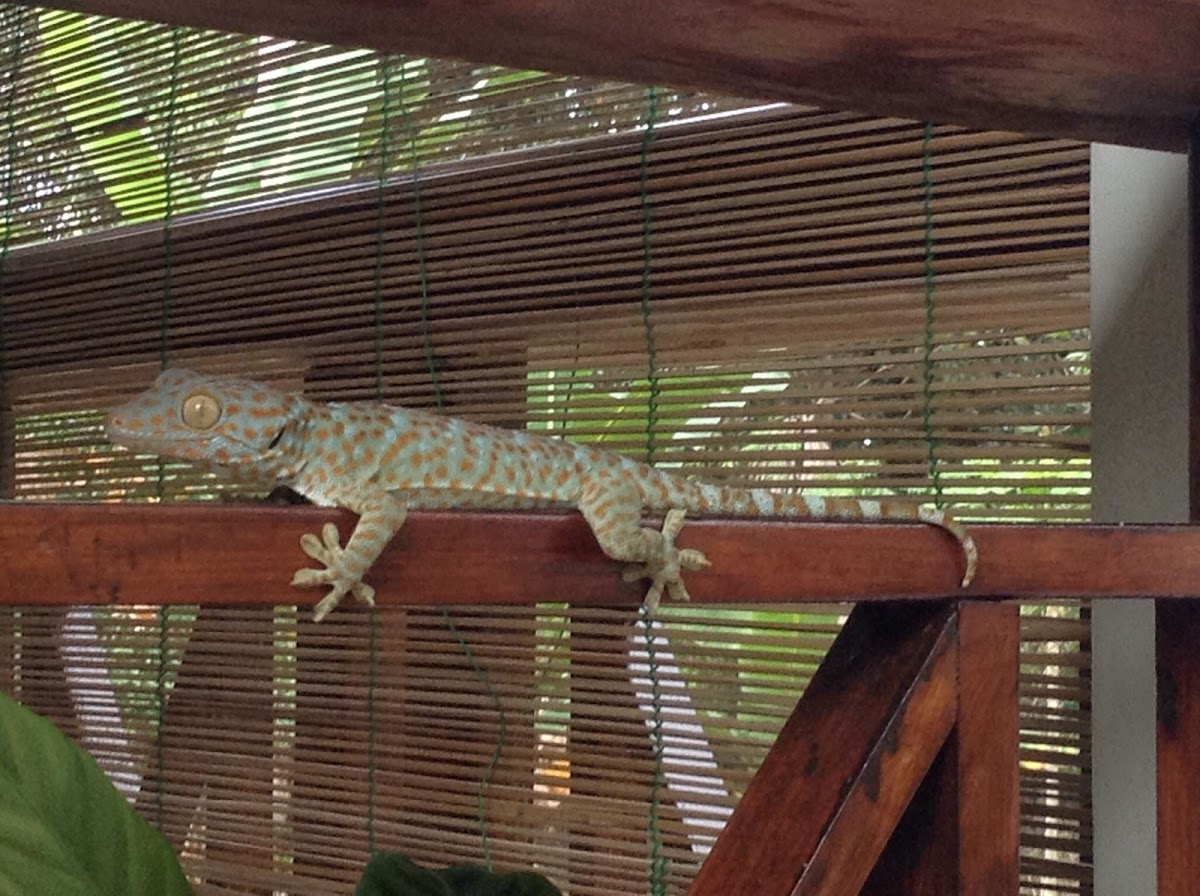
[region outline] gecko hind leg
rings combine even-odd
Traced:
[[[630,582],[645,579],[652,580],[642,605],[650,616],[656,612],[664,592],[670,600],[690,601],[690,596],[682,579],[682,570],[698,570],[710,565],[704,554],[696,549],[679,549],[675,547],[674,540],[684,524],[687,511],[674,507],[665,515],[661,532],[662,543],[660,555],[645,562],[630,564],[623,572],[623,579]]]
[[[661,531],[642,526],[643,497],[632,482],[594,479],[585,483],[578,505],[603,551],[611,558],[630,564],[623,573],[627,581],[649,578],[651,583],[643,606],[653,613],[664,593],[673,599],[688,600],[689,596],[681,578],[682,569],[695,570],[710,565],[702,553],[691,549],[681,550],[675,546],[674,541],[684,522],[685,510],[677,508],[666,513]]]

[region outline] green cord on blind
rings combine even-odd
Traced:
[[[648,186],[650,153],[658,117],[658,92],[655,86],[647,88],[647,115],[640,150],[639,181],[639,202],[642,214],[642,247],[641,308],[646,346],[649,389],[646,428],[646,452],[647,464],[654,466],[661,389],[651,305],[653,262],[652,244],[653,208]],[[664,740],[661,685],[658,663],[654,615],[648,603],[643,603],[639,615],[644,637],[651,702],[651,736],[653,763],[647,836],[650,854],[649,889],[651,896],[664,896],[666,889],[666,865],[661,827],[661,803],[664,784]]]
[[[646,431],[646,463],[654,465],[657,437],[658,415],[658,402],[661,392],[654,327],[650,306],[653,269],[652,241],[653,209],[648,187],[650,149],[655,138],[658,113],[658,93],[656,87],[652,86],[647,89],[647,105],[646,122],[640,147],[639,172],[639,203],[641,211],[642,235],[641,310],[643,320],[647,358],[648,397]]]
[[[383,54],[379,59],[381,83],[381,114],[378,145],[377,172],[377,208],[373,292],[376,401],[384,398],[383,375],[383,291],[386,230],[387,186],[391,150],[392,72],[393,56]],[[368,733],[367,765],[368,795],[366,826],[368,854],[373,857],[378,853],[377,819],[378,795],[378,689],[380,666],[380,623],[378,607],[371,606],[369,610],[368,678],[367,699]]]
[[[421,167],[418,141],[419,131],[407,99],[409,62],[407,57],[400,56],[400,94],[398,98],[398,110],[406,128],[413,196],[414,233],[417,251],[418,280],[420,303],[420,325],[427,367],[431,377],[435,404],[440,409],[444,407],[440,376],[433,347],[430,320],[431,309],[428,265],[422,197]]]
[[[163,285],[161,295],[159,357],[160,367],[165,370],[169,364],[169,338],[173,308],[173,286],[174,274],[173,235],[177,142],[177,119],[183,48],[183,30],[175,26],[170,33],[171,51],[166,103],[162,162],[163,182]],[[171,608],[164,605],[158,609],[158,634],[155,703],[156,720],[155,749],[156,784],[155,795],[155,825],[161,831],[165,826],[165,741],[169,640],[172,612]],[[157,465],[157,496],[161,502],[165,492],[164,464],[160,458]]]
[[[390,84],[391,58],[399,63],[399,96],[395,97],[397,110],[405,126],[412,188],[414,228],[420,297],[419,322],[427,367],[433,388],[435,405],[440,409],[444,408],[444,400],[431,330],[431,305],[427,250],[422,201],[418,127],[407,100],[409,60],[401,55],[384,60],[385,90]],[[507,717],[500,697],[487,673],[446,608],[438,607],[442,620],[460,648],[474,675],[490,701],[497,718],[497,739],[492,753],[481,775],[476,797],[483,863],[489,871],[494,868],[487,810],[487,796],[507,742]],[[386,221],[382,207],[385,200],[386,158],[380,166],[379,200],[381,207],[378,217],[379,234],[377,240],[379,254],[376,267],[376,309],[377,384],[382,391],[382,254]],[[383,129],[387,131],[391,101],[385,97]]]
[[[924,126],[921,163],[924,230],[924,285],[923,380],[922,425],[926,443],[927,463],[934,494],[933,503],[939,509],[945,506],[933,419],[934,411],[933,369],[934,365],[933,355],[935,328],[935,278],[934,189],[932,168],[934,125],[927,121]]]
[[[29,11],[25,6],[7,6],[4,15],[4,32],[12,36],[7,68],[9,79],[4,115],[6,135],[5,146],[5,170],[3,186],[4,205],[2,226],[4,231],[0,235],[0,383],[7,383],[9,373],[7,363],[6,277],[8,260],[15,223],[17,151],[18,147],[17,124],[18,99],[24,73],[26,16]]]

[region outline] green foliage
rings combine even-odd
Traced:
[[[91,896],[95,894],[183,896],[191,891],[171,847],[124,799],[88,754],[55,728],[51,723],[0,692],[0,896]]]
[[[176,214],[202,207],[202,182],[210,176],[244,111],[253,89],[258,62],[255,38],[222,36],[217,46],[203,46],[195,38],[180,34],[182,55],[175,66],[172,31],[162,26],[143,24],[98,29],[90,16],[59,10],[43,10],[38,14],[39,52],[48,73],[47,85],[56,99],[45,104],[55,109],[77,143],[76,163],[88,169],[123,223],[161,219],[169,209]],[[173,131],[174,143],[188,145],[189,164],[184,168],[169,153],[168,131]],[[215,85],[206,75],[213,55],[220,55],[227,80]]]
[[[355,891],[355,896],[561,896],[561,892],[543,876],[533,872],[493,873],[475,865],[459,864],[437,871],[423,868],[402,855],[393,853],[376,855],[368,864]]]

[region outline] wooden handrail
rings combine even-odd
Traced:
[[[694,601],[708,603],[859,601],[960,597],[1029,599],[1200,596],[1200,526],[972,525],[982,556],[977,580],[967,592],[957,588],[962,565],[955,543],[939,530],[921,525],[699,520],[686,524],[679,544],[705,550],[714,566],[687,578]],[[307,506],[62,504],[21,502],[0,504],[0,604],[168,604],[263,605],[316,602],[321,592],[292,589],[288,584],[295,569],[309,563],[298,547],[299,537],[333,519],[346,535],[355,521],[350,513]],[[526,604],[551,601],[634,607],[644,588],[620,581],[620,566],[604,557],[578,514],[415,513],[369,574],[382,605]]]

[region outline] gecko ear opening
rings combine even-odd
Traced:
[[[215,426],[222,416],[222,405],[217,398],[206,392],[196,392],[187,396],[183,401],[181,407],[181,419],[189,428],[199,431],[205,431]]]
[[[286,426],[280,428],[268,445],[266,450],[271,450],[275,449],[281,440],[286,430]]]

